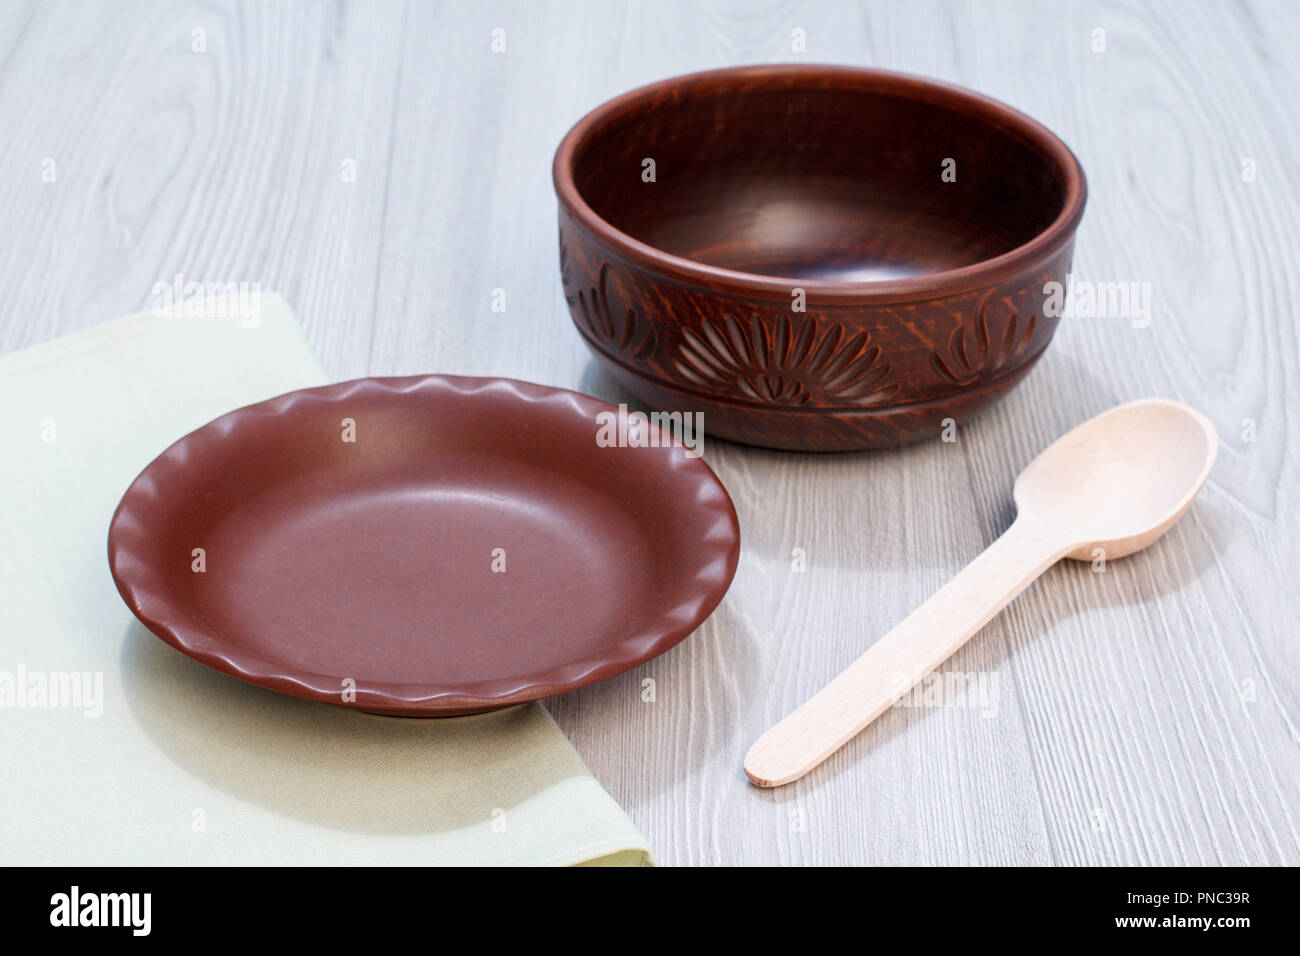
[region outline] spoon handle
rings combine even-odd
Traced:
[[[751,781],[759,787],[777,787],[803,776],[836,751],[963,645],[975,633],[1033,581],[1070,550],[1041,525],[1023,516],[954,578],[805,703],[761,736],[747,754],[743,765]]]

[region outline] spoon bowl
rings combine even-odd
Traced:
[[[1019,513],[1059,529],[1074,547],[1065,555],[1076,560],[1094,560],[1099,549],[1107,559],[1127,556],[1151,544],[1181,517],[1208,476],[1216,457],[1218,440],[1214,425],[1206,416],[1184,404],[1164,399],[1145,399],[1118,406],[1079,425],[1044,450],[1020,473],[1012,493]]]

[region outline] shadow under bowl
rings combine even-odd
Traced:
[[[1086,195],[1085,175],[1071,151],[1044,126],[1003,104],[964,89],[903,74],[844,67],[758,65],[673,78],[623,95],[587,114],[564,138],[554,159],[562,282],[573,321],[592,351],[617,380],[655,409],[704,412],[708,433],[749,444],[797,450],[849,450],[894,445],[940,433],[946,418],[962,421],[1000,397],[1025,375],[1049,342],[1057,323],[1053,283],[1064,284]]]

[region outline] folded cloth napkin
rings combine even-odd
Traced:
[[[105,534],[117,500],[137,473],[172,441],[227,410],[327,380],[289,309],[279,296],[262,295],[231,306],[193,310],[209,317],[132,316],[0,359],[0,741],[7,769],[0,793],[0,862],[39,864],[649,864],[647,845],[538,703],[469,718],[420,720],[372,716],[280,695],[212,671],[163,644],[136,622],[118,595],[108,572]]]

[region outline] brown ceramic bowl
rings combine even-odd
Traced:
[[[1049,342],[1058,320],[1044,311],[1046,283],[1065,280],[1086,195],[1085,175],[1071,151],[1044,126],[1003,104],[955,86],[883,71],[825,66],[756,66],[707,72],[666,80],[620,96],[586,115],[564,138],[554,159],[562,282],[573,320],[593,353],[619,381],[653,408],[703,411],[708,432],[745,443],[798,450],[846,450],[887,446],[939,434],[947,417],[962,422],[1003,395],[1027,373]]]

